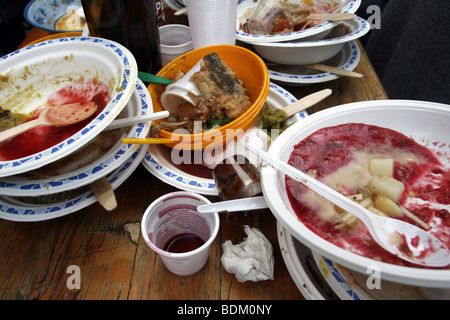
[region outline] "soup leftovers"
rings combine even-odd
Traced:
[[[447,164],[438,158],[431,150],[400,133],[390,129],[358,123],[350,123],[332,127],[322,128],[297,144],[290,156],[288,163],[319,180],[377,214],[404,220],[427,230],[438,238],[450,248],[450,171]],[[392,255],[377,245],[364,225],[356,218],[328,201],[324,201],[317,194],[290,178],[286,178],[286,185],[291,204],[298,218],[311,230],[328,241],[344,249],[376,260],[399,265],[415,266]],[[398,239],[400,247],[402,239]]]

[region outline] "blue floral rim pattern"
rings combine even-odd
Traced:
[[[277,81],[302,84],[330,81],[339,77],[334,74],[330,73],[323,73],[308,75],[303,75],[284,73],[269,70],[269,75],[272,80]],[[352,71],[356,67],[359,62],[360,58],[360,49],[355,41],[351,41],[344,45],[351,47],[350,48],[350,54],[343,65],[337,67],[347,70]],[[343,50],[346,48],[344,46]]]
[[[182,190],[196,192],[207,195],[217,195],[218,191],[214,180],[212,179],[191,178],[191,175],[185,175],[173,171],[170,167],[166,167],[162,162],[149,152],[148,151],[143,161],[144,166],[159,179]],[[278,85],[273,83],[270,84],[270,89],[275,91],[281,94],[290,101],[290,104],[298,100],[290,93]],[[308,114],[305,112],[298,113],[301,118],[305,118]]]
[[[65,30],[56,30],[56,23],[65,15],[70,12],[82,7],[81,0],[31,0],[26,6],[24,10],[24,16],[27,22],[33,26],[46,31],[53,32],[69,32]],[[70,30],[73,31],[83,31],[83,29],[78,30]]]
[[[241,30],[237,30],[236,38],[241,41],[250,43],[255,42],[275,42],[288,41],[298,39],[325,31],[337,25],[337,22],[325,22],[321,24],[305,30],[296,32],[276,35],[255,35],[246,33]],[[360,6],[361,0],[352,0],[342,12],[349,13],[355,13],[359,6]],[[246,2],[251,1],[253,2],[253,0],[238,0],[238,12],[239,10],[239,6]]]
[[[0,194],[12,196],[39,196],[45,194],[51,194],[68,190],[85,185],[108,174],[119,166],[133,153],[140,147],[136,144],[123,144],[123,143],[109,153],[107,158],[102,157],[102,162],[97,161],[92,164],[74,172],[57,177],[53,177],[45,180],[34,180],[22,179],[18,181],[13,177],[11,179],[7,177],[0,180]],[[133,106],[140,115],[146,115],[154,111],[151,99],[143,83],[138,79],[135,92],[138,97],[139,102],[139,106]],[[144,137],[148,132],[150,127],[150,123],[141,123],[134,126],[133,127],[127,137],[138,138]]]
[[[9,197],[0,196],[0,217],[6,220],[24,222],[29,222],[42,221],[57,218],[80,210],[96,202],[95,195],[89,191],[81,195],[69,200],[58,203],[45,205],[36,205],[19,202]],[[142,146],[119,168],[108,177],[108,180],[114,189],[120,186],[135,170],[145,155],[146,151],[145,146]]]
[[[80,44],[95,46],[103,46],[112,51],[115,56],[120,59],[122,70],[116,70],[121,72],[118,83],[118,90],[103,111],[83,129],[66,140],[58,144],[39,153],[19,159],[8,161],[0,161],[0,176],[6,176],[3,171],[11,171],[14,175],[16,170],[19,171],[21,166],[36,167],[48,162],[50,157],[53,159],[57,155],[65,152],[74,145],[85,143],[83,138],[90,137],[97,134],[107,126],[115,117],[125,105],[132,93],[137,81],[137,69],[136,62],[129,51],[123,47],[113,42],[101,38],[85,37],[70,37],[50,40],[31,45],[22,49],[13,52],[0,58],[0,63],[18,55],[26,54],[34,50],[43,49],[52,46],[56,47],[70,45],[76,47]]]

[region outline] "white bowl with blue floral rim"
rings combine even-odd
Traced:
[[[358,17],[353,20],[345,22],[336,27],[322,40],[306,41],[297,41],[277,43],[261,43],[252,45],[257,53],[263,58],[271,62],[286,65],[303,65],[316,63],[320,63],[329,59],[336,55],[344,46],[348,42],[353,41],[367,34],[371,30],[368,21]]]
[[[73,191],[73,196],[65,192],[51,195],[52,201],[46,201],[49,199],[44,196],[38,197],[13,197],[0,195],[0,218],[11,221],[24,222],[32,222],[43,221],[58,218],[78,211],[90,205],[94,204],[97,200],[90,188],[86,186]],[[122,165],[107,176],[108,181],[114,190],[118,188],[134,171],[140,164],[147,151],[145,146],[142,146],[132,154]]]
[[[308,38],[309,40],[316,39],[321,39],[327,35],[334,27],[342,22],[332,22],[326,21],[316,26],[300,31],[282,34],[270,35],[255,35],[244,32],[241,27],[251,16],[253,12],[259,4],[259,1],[249,0],[239,0],[237,8],[237,28],[236,39],[243,42],[250,43],[259,43],[282,42]],[[361,0],[352,0],[340,11],[347,13],[355,13],[361,4]],[[338,4],[345,4],[345,0],[327,1],[329,0],[314,0],[323,3],[332,5],[338,2]]]
[[[85,146],[63,158],[48,165],[26,173],[0,179],[0,194],[12,196],[38,196],[58,193],[78,188],[91,183],[109,174],[120,166],[139,148],[139,144],[125,144],[121,142],[121,138],[146,138],[152,122],[146,122],[133,125],[127,129],[121,128],[110,131],[106,130],[95,137]],[[117,118],[148,115],[153,112],[152,100],[144,84],[139,79],[132,96],[128,102],[126,107]]]
[[[137,80],[137,65],[135,59],[128,49],[117,43],[104,39],[89,37],[70,37],[41,42],[13,52],[0,58],[0,75],[9,80],[3,82],[0,91],[0,104],[3,108],[17,113],[30,114],[38,107],[46,104],[50,94],[79,80],[86,80],[106,83],[110,90],[110,98],[105,108],[81,130],[67,139],[43,151],[16,159],[0,159],[0,178],[30,171],[62,158],[83,146],[107,127],[120,113],[124,109],[136,86]]]
[[[350,103],[323,110],[307,117],[299,123],[295,123],[284,131],[280,135],[271,145],[268,152],[283,161],[287,162],[291,155],[294,146],[311,134],[322,128],[335,126],[346,123],[360,123],[377,126],[397,131],[411,138],[430,149],[447,168],[450,161],[450,147],[448,131],[450,120],[450,105],[424,101],[406,100],[376,100]],[[263,166],[261,170],[261,182],[264,196],[272,212],[278,221],[287,229],[289,233],[317,254],[327,257],[332,261],[352,270],[365,274],[369,268],[376,267],[378,275],[384,280],[410,285],[429,288],[450,289],[450,268],[422,268],[410,266],[404,266],[378,261],[342,248],[324,239],[307,227],[298,217],[291,205],[285,181],[285,175],[270,166]],[[442,225],[438,223],[431,228],[430,232],[436,232],[436,226]],[[446,230],[440,230],[444,240],[446,235]],[[431,201],[430,205],[437,205]],[[446,226],[445,222],[441,223]]]
[[[181,190],[196,192],[205,195],[218,195],[218,189],[213,178],[206,175],[195,175],[199,170],[189,170],[188,166],[182,167],[174,164],[171,160],[171,155],[172,149],[162,145],[150,145],[148,152],[143,161],[144,167],[151,173],[162,181]],[[271,108],[282,108],[298,100],[293,95],[283,88],[276,84],[271,83],[269,93],[266,102]],[[289,123],[296,122],[308,115],[305,110],[285,120]],[[192,166],[203,166],[200,164],[196,164]],[[205,167],[203,171],[207,170]]]
[[[63,32],[82,32],[85,24],[84,12],[83,14],[81,0],[31,0],[26,6],[23,13],[26,20],[29,24],[37,28],[54,33]]]

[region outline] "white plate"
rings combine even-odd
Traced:
[[[97,201],[94,194],[90,191],[86,192],[69,200],[65,201],[48,204],[34,204],[23,202],[18,199],[7,196],[0,196],[0,218],[7,220],[21,222],[32,222],[48,220],[60,217],[73,213],[90,205]],[[114,189],[118,188],[133,172],[141,162],[146,153],[146,147],[141,147],[120,167],[113,172],[108,176],[108,180]]]
[[[148,153],[143,160],[143,164],[147,170],[153,174],[154,176],[167,183],[182,190],[195,192],[206,195],[218,195],[218,191],[213,178],[203,178],[186,172],[178,166],[174,165],[170,159],[170,155],[171,149],[162,145],[150,145]],[[278,85],[271,83],[269,93],[266,101],[272,108],[281,108],[298,100],[293,95]],[[307,112],[302,112],[292,117],[292,121],[297,121],[307,116]]]
[[[342,22],[326,22],[311,28],[301,31],[278,35],[254,35],[243,32],[239,27],[242,24],[251,16],[251,12],[256,8],[260,1],[248,0],[239,0],[237,10],[237,30],[236,39],[248,43],[276,42],[289,41],[312,36],[316,37],[319,39],[325,36],[330,30]],[[355,13],[361,4],[361,0],[352,0],[344,9],[342,12]],[[341,0],[338,2],[344,3],[345,1]]]
[[[308,300],[320,300],[331,299],[331,294],[327,293],[323,288],[324,284],[317,281],[321,274],[317,274],[318,270],[315,270],[316,274],[311,274],[311,270],[307,270],[314,266],[310,262],[305,259],[312,259],[312,254],[308,257],[303,255],[301,258],[300,249],[305,249],[311,251],[305,247],[301,248],[301,244],[287,232],[287,230],[277,221],[277,228],[278,240],[282,257],[292,279],[303,296]],[[329,287],[328,292],[333,291]]]
[[[380,126],[398,131],[429,147],[448,165],[450,157],[449,131],[450,121],[450,109],[448,105],[420,101],[398,100],[380,100],[352,103],[331,108],[315,113],[304,120],[289,127],[271,144],[269,152],[282,160],[287,161],[295,144],[321,128],[352,122]],[[263,192],[271,210],[279,222],[297,239],[306,245],[313,251],[329,258],[333,261],[350,269],[364,274],[368,267],[375,265],[379,268],[382,279],[405,284],[417,286],[439,288],[450,288],[450,270],[426,269],[400,266],[377,261],[358,255],[332,244],[319,236],[306,227],[298,218],[290,205],[285,186],[284,175],[280,174],[270,166],[262,166],[261,175]]]
[[[323,256],[313,252],[314,259],[322,275],[334,292],[343,300],[417,300],[445,298],[447,301],[450,290],[441,290],[429,288],[421,288],[389,281],[381,280],[378,287],[372,288],[374,281],[370,277],[372,273],[365,274],[359,273],[344,267]],[[368,284],[371,286],[370,290]]]
[[[80,153],[76,152],[68,156],[69,160],[61,159],[61,163],[56,162],[51,164],[50,168],[56,167],[63,173],[42,179],[32,179],[33,176],[43,175],[50,170],[44,166],[43,171],[39,169],[20,175],[16,175],[0,179],[0,194],[12,196],[38,196],[48,194],[52,194],[75,189],[88,184],[101,178],[107,175],[124,163],[133,153],[139,149],[139,145],[135,144],[125,144],[121,142],[121,137],[126,137],[141,138],[147,135],[152,122],[148,122],[135,125],[131,127],[128,133],[116,134],[118,139],[110,150],[102,150],[102,141],[96,142],[97,138],[104,139],[110,137],[113,133],[107,131],[99,135],[86,145],[87,152],[80,148]],[[138,78],[138,82],[132,96],[127,105],[124,116],[126,117],[150,114],[154,111],[151,98],[143,83]],[[98,149],[99,154],[96,153],[97,150],[91,150],[93,147]],[[69,161],[72,157],[78,162]],[[90,149],[91,142],[95,142],[93,146]]]
[[[272,66],[268,65],[270,79],[283,85],[292,86],[303,86],[317,83],[328,82],[340,77],[332,73],[321,73],[321,71],[316,71],[300,66],[284,65]],[[343,69],[351,71],[355,69],[360,60],[360,50],[355,41],[350,41],[346,43],[338,54],[329,60],[323,62],[323,64],[334,66]]]
[[[19,84],[24,88],[33,88],[33,92],[39,92],[39,95],[27,95],[27,90],[24,91],[25,98],[21,100],[20,111],[27,114],[46,102],[49,94],[81,78],[88,80],[96,78],[108,84],[111,90],[111,98],[109,102],[99,115],[81,130],[66,140],[41,152],[19,159],[7,161],[0,161],[0,177],[5,177],[35,169],[57,160],[73,152],[88,142],[103,130],[112,121],[120,114],[134,91],[137,79],[137,64],[132,54],[124,47],[114,42],[98,38],[73,37],[50,40],[32,45],[4,56],[0,60],[0,74],[10,74],[17,81],[21,81],[18,75],[23,74],[26,66],[33,71],[27,72],[27,77]],[[0,105],[6,109],[11,109],[18,105],[5,99],[18,96],[22,99],[22,90],[17,95],[17,89],[4,88],[0,93]]]
[[[82,7],[81,0],[54,0],[50,1],[46,0],[31,0],[24,9],[24,16],[28,23],[37,28],[51,32],[66,32],[70,31],[75,32],[82,32],[85,22],[84,18],[80,18],[81,21],[76,21],[73,23],[73,27],[66,27],[62,29],[57,26],[57,22],[66,15]]]

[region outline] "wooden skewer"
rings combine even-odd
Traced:
[[[183,7],[185,8],[182,8],[178,10],[173,14],[176,16],[178,16],[183,14],[187,12],[187,7]]]

